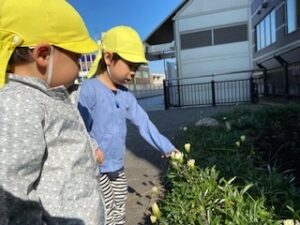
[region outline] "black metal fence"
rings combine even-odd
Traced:
[[[179,79],[165,80],[164,85],[165,109],[172,107],[194,106],[201,105],[211,105],[213,106],[225,104],[232,104],[244,102],[252,102],[254,103],[258,101],[258,96],[264,94],[264,86],[263,72],[260,70],[242,71],[229,73],[209,75]]]
[[[127,86],[129,87],[128,88],[137,99],[147,98],[162,95],[164,94],[163,89],[163,84],[137,84],[135,85],[131,84]]]

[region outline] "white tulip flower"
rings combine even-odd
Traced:
[[[294,223],[295,225],[294,220],[290,219],[285,220],[283,221],[283,225],[294,225]]]
[[[157,185],[156,187],[155,185],[152,189],[152,193],[154,194],[158,194],[159,192]]]
[[[171,160],[176,161],[180,163],[183,163],[183,153],[175,151],[174,150],[171,154]]]
[[[188,159],[187,166],[192,169],[195,167],[195,160],[194,159],[190,159],[189,161]]]

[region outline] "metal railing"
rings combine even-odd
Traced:
[[[138,99],[153,97],[161,95],[163,95],[163,84],[134,84],[136,85],[131,84],[127,86],[130,92],[132,92],[134,96]]]
[[[252,102],[254,103],[258,101],[258,96],[264,94],[264,85],[263,72],[260,70],[249,70],[245,71],[239,71],[230,73],[216,74],[185,78],[164,80],[164,84],[165,109],[172,107],[194,106],[201,105],[211,105],[213,106],[225,104],[232,104],[244,102]]]

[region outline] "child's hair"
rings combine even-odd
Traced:
[[[33,60],[30,53],[31,50],[27,47],[19,47],[15,49],[10,58],[9,63],[10,66],[14,64],[20,64],[32,62]]]
[[[144,63],[136,63],[130,62],[124,59],[116,53],[113,53],[112,56],[112,60],[115,62],[119,61],[120,60],[121,60],[127,64],[132,71],[136,71],[139,67],[139,66],[143,64]],[[96,75],[97,74],[101,73],[107,70],[107,66],[104,60],[103,54],[102,52],[102,57],[101,57],[97,71]]]

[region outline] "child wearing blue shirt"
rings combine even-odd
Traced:
[[[124,171],[125,142],[127,133],[126,120],[127,119],[137,126],[142,137],[150,144],[162,153],[167,156],[172,152],[177,150],[171,142],[159,132],[155,126],[150,120],[147,114],[137,102],[135,98],[124,85],[131,81],[136,71],[141,64],[147,63],[145,57],[143,44],[137,32],[131,28],[126,26],[119,26],[111,29],[104,34],[101,45],[102,49],[99,53],[90,71],[91,74],[96,74],[95,78],[87,80],[83,83],[80,90],[78,107],[84,120],[87,129],[89,133],[97,142],[99,146],[104,153],[105,159],[103,163],[99,166],[101,174],[100,180],[100,184],[104,193],[105,202],[106,206],[107,224],[111,225],[118,224],[125,224],[125,203],[127,195],[127,181]]]

